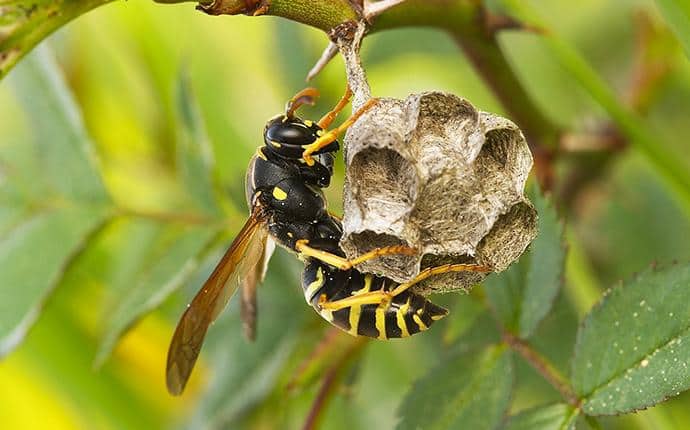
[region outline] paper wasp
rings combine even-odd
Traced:
[[[456,271],[489,271],[488,266],[453,264],[424,269],[411,281],[400,284],[384,277],[359,272],[355,267],[362,262],[385,255],[415,253],[407,246],[392,246],[375,249],[349,261],[339,246],[342,230],[340,220],[328,212],[322,189],[329,186],[333,171],[334,153],[340,148],[336,138],[377,102],[372,99],[337,128],[327,131],[328,127],[348,102],[351,95],[349,89],[334,109],[317,122],[299,119],[294,112],[305,103],[313,103],[319,92],[307,87],[287,103],[286,112],[269,120],[264,130],[264,143],[250,161],[246,179],[246,196],[251,213],[244,226],[179,321],[168,352],[166,377],[169,393],[179,394],[183,391],[200,351],[207,330],[238,288],[242,287],[242,312],[246,331],[252,338],[255,319],[255,289],[262,279],[275,242],[297,254],[306,263],[301,282],[306,300],[324,319],[352,335],[383,339],[407,337],[424,330],[447,314],[447,310],[410,291],[411,286],[432,275]]]

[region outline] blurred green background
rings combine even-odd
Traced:
[[[245,218],[243,183],[246,164],[260,142],[264,121],[281,110],[288,97],[305,86],[304,77],[327,43],[321,31],[276,18],[211,17],[193,11],[192,5],[161,5],[146,1],[115,2],[86,14],[52,36],[42,49],[42,58],[55,58],[82,114],[107,191],[127,213],[106,225],[74,260],[24,342],[0,362],[0,427],[10,429],[299,428],[307,415],[331,356],[317,357],[308,372],[298,371],[327,331],[326,325],[303,301],[298,284],[301,262],[279,250],[259,294],[260,324],[256,345],[242,339],[236,302],[213,328],[188,391],[180,399],[168,396],[164,383],[165,353],[177,318]],[[634,148],[617,152],[601,171],[591,171],[594,181],[573,195],[554,193],[567,222],[568,255],[565,286],[554,313],[542,325],[533,343],[567,373],[577,324],[605,288],[656,262],[687,261],[690,256],[690,213]],[[656,65],[662,76],[635,107],[666,151],[690,169],[690,63],[651,0],[531,1],[559,34],[582,54],[625,102],[631,98],[640,62]],[[329,342],[351,353],[322,420],[323,429],[393,428],[397,407],[413,381],[449,350],[490,335],[482,308],[473,297],[447,296],[437,299],[451,307],[452,316],[424,335],[405,340],[357,345],[340,334]],[[411,28],[378,33],[366,39],[362,56],[375,96],[402,97],[417,91],[437,89],[461,95],[483,110],[502,113],[502,108],[451,39],[441,31]],[[501,42],[530,95],[544,113],[566,131],[585,133],[608,121],[603,111],[532,35],[514,32],[501,35]],[[197,197],[183,183],[178,152],[182,141],[180,104],[196,104],[204,129],[190,138],[206,138],[215,161],[214,178],[228,198],[219,210],[201,215]],[[0,86],[0,185],[12,180],[10,160],[30,164],[42,154],[29,144],[36,119],[16,95],[17,77],[33,58],[26,58]],[[117,319],[130,308],[143,313],[149,305],[137,303],[155,265],[184,242],[195,261],[178,292],[151,299],[151,306],[163,304],[136,323],[108,354],[129,321]],[[690,429],[690,396],[686,393],[660,406],[631,416],[601,420],[607,429]],[[511,411],[558,399],[558,394],[525,364],[518,362],[518,385]],[[318,105],[303,112],[315,119],[333,105],[346,87],[342,61],[336,58],[312,83],[323,93]],[[339,161],[336,180],[327,193],[332,211],[341,212],[342,165]],[[567,155],[556,166],[558,186],[566,182],[578,157]],[[4,202],[0,235],[22,215]],[[652,31],[653,46],[641,52],[640,34]],[[302,375],[292,390],[285,388],[295,374]],[[220,212],[229,214],[228,222],[217,223]]]

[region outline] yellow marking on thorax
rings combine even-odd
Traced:
[[[279,142],[271,141],[270,140],[271,145],[277,148],[280,148],[282,146]]]
[[[273,197],[277,199],[278,200],[285,200],[287,197],[287,193],[283,190],[277,186],[273,188],[273,192],[272,193]]]
[[[309,120],[303,120],[304,124],[308,127],[312,127],[313,123],[313,121]]]
[[[401,337],[409,337],[410,335],[405,318],[404,317],[409,310],[410,306],[410,302],[411,298],[408,297],[407,302],[398,309],[396,313],[397,324],[401,331],[402,332]]]
[[[318,290],[323,286],[324,282],[324,275],[322,269],[318,267],[315,280],[308,285],[304,293],[305,299],[309,304],[311,299]]]
[[[263,152],[261,147],[260,146],[257,150],[257,156],[262,159],[266,161],[268,161],[267,158]]]
[[[353,305],[350,309],[349,318],[350,328],[347,332],[356,337],[358,334],[358,329],[361,313],[361,305]],[[352,292],[352,295],[357,295],[369,292],[372,284],[373,276],[367,273],[364,278],[364,286],[360,289]]]
[[[316,130],[316,135],[320,137],[324,134],[324,131],[322,130],[318,130],[317,132]]]

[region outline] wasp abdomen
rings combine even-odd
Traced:
[[[333,311],[321,308],[320,302],[324,300],[331,302],[362,294],[378,291],[391,291],[399,285],[390,279],[369,274],[363,274],[355,270],[337,270],[317,260],[311,260],[303,273],[302,284],[306,300],[321,316],[332,324],[354,336],[363,336],[380,339],[403,338],[426,330],[436,321],[447,315],[447,310],[431,302],[420,295],[407,291],[376,304],[355,304]]]

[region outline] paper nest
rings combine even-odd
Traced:
[[[477,110],[469,101],[440,91],[409,95],[405,100],[382,99],[349,129],[345,139],[346,181],[344,193],[344,233],[341,245],[350,259],[374,248],[396,244],[404,244],[418,250],[415,256],[392,256],[376,259],[358,266],[359,271],[383,275],[399,282],[410,280],[423,268],[448,263],[476,263],[491,266],[495,272],[504,270],[523,253],[537,233],[537,213],[524,194],[525,183],[532,165],[532,157],[523,135],[516,125],[505,118]],[[435,276],[415,286],[414,290],[422,294],[467,290],[482,280],[488,274],[464,272]]]

